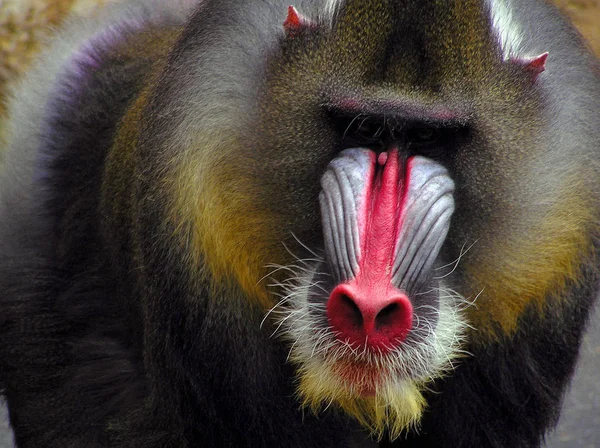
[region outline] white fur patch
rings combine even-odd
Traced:
[[[335,15],[344,2],[344,0],[325,0],[324,11],[325,18],[331,20]]]
[[[519,24],[514,18],[512,9],[506,0],[485,0],[489,7],[493,29],[498,38],[501,47],[504,60],[508,60],[512,57],[516,57],[522,52],[523,32]]]

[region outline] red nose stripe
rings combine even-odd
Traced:
[[[393,150],[386,157],[372,153],[372,169],[377,171],[373,182],[366,185],[364,207],[359,218],[360,255],[358,272],[355,278],[337,286],[331,293],[327,307],[329,322],[338,338],[356,346],[365,346],[383,351],[393,348],[406,337],[412,325],[412,305],[406,294],[392,285],[391,278],[396,244],[402,222],[403,201],[408,175],[401,176],[397,150]]]

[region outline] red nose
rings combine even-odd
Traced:
[[[405,339],[412,325],[412,305],[406,294],[395,288],[388,288],[375,294],[371,291],[367,293],[363,292],[356,284],[346,283],[336,286],[330,295],[327,305],[327,314],[330,326],[338,339],[348,343],[354,348],[365,347],[382,352],[390,351]]]

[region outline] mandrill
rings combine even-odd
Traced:
[[[598,289],[600,201],[600,69],[575,32],[552,7],[540,0],[299,0],[292,6],[279,0],[127,1],[107,7],[97,21],[71,19],[12,96],[0,186],[0,381],[18,448],[368,447],[537,448],[557,420],[564,391],[573,372],[585,324]]]

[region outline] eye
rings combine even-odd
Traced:
[[[341,116],[335,117],[334,124],[337,131],[341,137],[344,146],[348,147],[353,146],[365,146],[372,147],[381,145],[385,132],[385,128],[383,120],[373,117],[361,115],[355,116]]]
[[[348,130],[360,138],[367,140],[378,140],[384,132],[383,124],[368,118],[363,118],[357,117],[353,122]]]
[[[426,146],[434,144],[440,142],[442,133],[440,129],[434,127],[426,126],[415,126],[406,130],[405,134],[406,142],[413,146]]]
[[[440,127],[423,124],[414,124],[404,129],[404,141],[407,147],[412,153],[435,159],[445,158],[452,155],[457,148],[457,143],[461,140],[459,136],[463,135],[467,128],[457,127]]]

